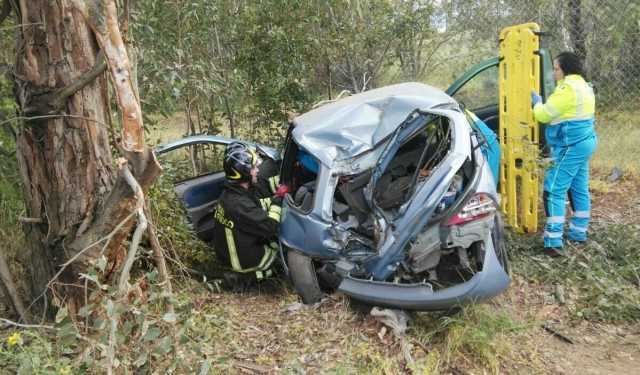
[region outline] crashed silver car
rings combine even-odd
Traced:
[[[290,192],[284,199],[279,241],[286,251],[288,269],[295,288],[305,303],[317,302],[326,291],[338,290],[356,300],[373,305],[416,310],[440,310],[487,299],[505,290],[510,282],[495,180],[484,153],[487,143],[473,118],[453,98],[437,88],[418,83],[403,83],[360,93],[317,108],[294,119],[288,134],[282,161],[280,182],[288,186]]]

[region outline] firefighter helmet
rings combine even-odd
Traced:
[[[226,146],[224,158],[224,169],[227,180],[233,182],[250,182],[252,178],[251,175],[251,171],[257,164],[258,160],[257,156],[253,150],[245,144],[240,142],[234,142]]]

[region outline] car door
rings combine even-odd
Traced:
[[[227,145],[237,140],[225,137],[204,135],[188,137],[156,147],[155,152],[167,175],[171,176],[177,196],[182,202],[186,211],[187,218],[197,236],[202,240],[209,243],[213,240],[213,209],[221,193],[225,180],[223,165],[224,151]],[[261,158],[268,158],[279,161],[279,155],[277,151],[267,146],[251,144],[257,151]]]
[[[447,89],[446,93],[451,96],[457,101],[476,114],[492,130],[497,134],[499,126],[499,91],[498,74],[499,58],[495,57],[484,61],[475,65],[468,70]]]
[[[450,85],[446,92],[460,103],[473,112],[479,118],[492,130],[497,134],[499,126],[499,94],[498,69],[500,60],[497,56],[481,62],[472,67]],[[553,77],[553,70],[552,61],[549,52],[544,48],[537,51],[541,58],[541,76],[542,97],[546,99],[553,91],[555,84]],[[544,136],[539,139],[543,140]]]

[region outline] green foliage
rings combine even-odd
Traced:
[[[161,245],[172,254],[187,267],[208,273],[216,268],[212,249],[198,239],[188,225],[183,204],[176,194],[172,182],[176,173],[171,163],[163,163],[164,173],[158,179],[148,193],[151,204],[151,213]],[[170,263],[170,267],[178,264]],[[179,267],[174,270],[179,271]]]
[[[422,61],[422,47],[433,53],[434,48],[426,47],[435,34],[430,22],[434,8],[417,1],[407,1],[396,7],[387,0],[368,1],[280,1],[241,3],[231,0],[212,2],[189,0],[161,4],[155,1],[144,0],[137,3],[138,11],[134,18],[133,31],[141,52],[139,80],[144,109],[168,115],[179,108],[197,114],[207,125],[191,131],[214,134],[220,131],[223,121],[228,123],[231,134],[237,136],[240,127],[244,127],[251,141],[273,140],[290,114],[308,110],[317,98],[326,94],[331,97],[344,89],[354,92],[379,86],[387,68],[397,65],[410,72],[405,75],[418,80],[429,64]]]
[[[3,370],[2,373],[12,373],[22,375],[32,374],[37,375],[52,375],[71,374],[73,366],[71,357],[68,355],[73,352],[73,347],[67,345],[54,343],[55,337],[45,332],[31,331],[15,331],[6,333],[6,337],[0,345],[0,366]]]
[[[102,373],[109,364],[116,373],[150,373],[152,369],[161,373],[193,373],[199,368],[199,344],[190,339],[195,334],[191,314],[192,305],[188,299],[173,299],[159,283],[155,271],[142,275],[133,291],[123,297],[116,288],[101,283],[102,272],[99,267],[94,267],[83,275],[93,290],[88,297],[89,303],[81,308],[77,314],[80,320],[72,320],[66,307],[59,308],[52,331],[25,331],[7,336],[4,340],[5,344],[0,346],[0,363],[2,368],[20,374],[51,374]],[[166,312],[166,303],[172,303],[176,312]],[[137,288],[145,288],[144,293],[136,292]]]
[[[542,245],[540,237],[512,235],[509,247],[515,269],[525,278],[549,287],[560,284],[567,293],[567,306],[573,318],[610,322],[637,322],[640,318],[640,292],[638,288],[640,284],[639,272],[640,254],[637,250],[640,245],[640,228],[636,225],[617,225],[613,224],[594,228],[590,231],[591,237],[587,244],[576,246],[568,246],[569,256],[559,259],[550,259],[541,253]]]

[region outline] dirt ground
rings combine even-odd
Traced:
[[[540,358],[549,372],[556,374],[633,374],[640,373],[640,325],[618,326],[610,324],[595,324],[585,321],[573,326],[561,323],[568,320],[548,305],[538,307],[537,313],[541,319],[549,319],[556,322],[552,327],[558,334],[570,339],[573,343],[551,333],[541,334],[532,340],[532,345],[539,348]],[[640,224],[640,180],[632,177],[624,177],[614,182],[607,181],[608,175],[600,174],[599,178],[607,183],[600,188],[593,189],[593,223]]]

